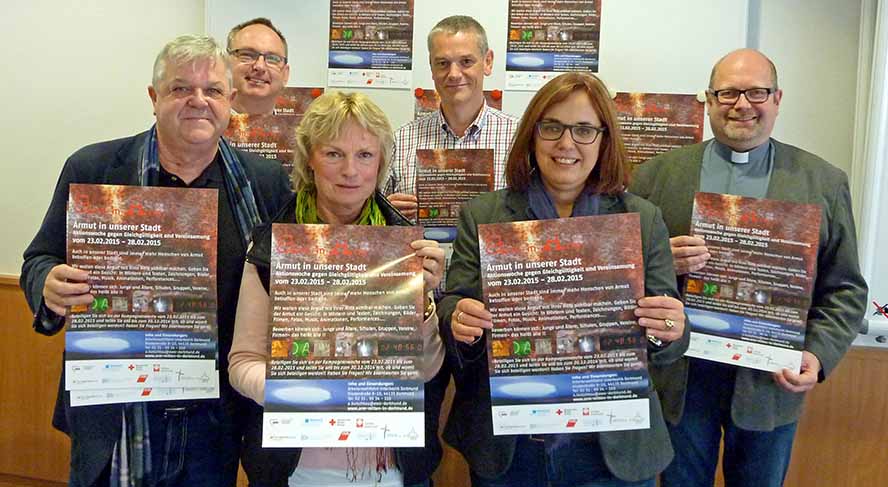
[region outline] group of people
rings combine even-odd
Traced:
[[[67,308],[92,302],[88,272],[65,264],[66,207],[71,182],[218,189],[218,353],[220,399],[71,407],[62,379],[53,424],[71,437],[71,486],[234,486],[240,462],[252,486],[426,486],[443,456],[437,433],[441,403],[452,376],[456,392],[443,437],[467,459],[473,486],[654,486],[657,475],[664,487],[712,486],[723,437],[725,479],[729,486],[779,486],[784,481],[803,396],[834,369],[852,341],[864,313],[867,289],[859,270],[846,174],[814,155],[770,138],[782,96],[773,62],[759,52],[745,48],[727,54],[713,66],[706,102],[714,139],[663,154],[635,168],[629,163],[614,105],[605,84],[589,73],[570,72],[554,78],[537,92],[520,120],[486,105],[482,86],[495,61],[482,26],[469,16],[443,18],[428,34],[430,67],[441,109],[393,131],[384,112],[364,94],[329,92],[312,102],[295,132],[294,173],[286,175],[280,164],[230,147],[222,136],[232,113],[273,113],[274,99],[290,78],[286,38],[267,18],[254,19],[232,28],[225,50],[209,36],[180,36],[166,45],[157,57],[149,93],[157,124],[139,135],[86,146],[67,160],[41,228],[25,252],[21,283],[35,316],[35,331],[51,335],[63,329]],[[418,209],[415,191],[416,149],[494,149],[495,190],[468,202],[461,212],[443,299],[432,298],[444,272],[444,252],[434,240],[416,240],[412,245],[422,263],[426,293],[421,370],[425,383],[426,447],[418,448],[262,449],[262,409],[270,320],[269,275],[271,222],[409,226]],[[650,376],[650,429],[594,434],[493,436],[486,341],[493,320],[482,299],[477,224],[625,213],[640,214],[646,297],[638,300],[635,317],[651,340],[647,347]],[[823,209],[816,276],[801,371],[762,372],[683,357],[690,341],[678,284],[685,274],[705,267],[710,256],[704,240],[688,235],[695,191],[736,194],[817,204]],[[127,426],[141,420],[151,439]]]

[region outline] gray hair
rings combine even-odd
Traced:
[[[209,36],[183,35],[177,37],[165,45],[156,58],[153,68],[152,85],[156,87],[164,77],[168,63],[177,66],[203,61],[222,62],[225,67],[226,76],[230,88],[233,80],[231,69],[225,52],[215,39]]]
[[[232,28],[229,33],[227,39],[227,48],[230,52],[236,36],[243,29],[252,25],[261,25],[266,27],[273,31],[280,39],[284,47],[284,56],[288,58],[288,46],[287,41],[282,32],[272,23],[270,19],[263,17],[258,17],[239,24]]]
[[[432,48],[432,44],[434,36],[441,34],[453,35],[457,33],[472,33],[476,35],[481,56],[485,56],[489,49],[489,46],[485,30],[479,22],[470,16],[462,15],[454,15],[445,18],[438,22],[431,30],[428,35],[427,40],[428,49],[431,54]]]

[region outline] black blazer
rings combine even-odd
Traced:
[[[144,132],[135,136],[89,145],[75,152],[65,163],[53,194],[51,203],[37,234],[25,251],[20,283],[31,308],[35,313],[34,328],[38,333],[52,335],[61,330],[64,321],[56,320],[56,326],[45,328],[44,323],[46,317],[42,294],[45,280],[51,268],[66,261],[66,218],[69,184],[74,183],[139,185],[138,166],[141,148],[148,134]],[[63,368],[52,424],[71,438],[71,474],[79,484],[88,485],[94,483],[110,460],[114,444],[120,436],[122,404],[70,407],[69,396],[64,389],[64,372]],[[280,164],[249,153],[235,150],[242,163],[253,190],[260,215],[263,221],[276,212],[292,192],[287,177]],[[228,389],[228,384],[219,384]]]
[[[445,361],[438,373],[424,385],[425,447],[419,448],[395,448],[396,463],[403,474],[405,486],[422,482],[431,477],[441,460],[442,450],[438,436],[440,410],[450,378],[450,370]],[[294,195],[272,221],[259,226],[255,230],[252,244],[246,260],[255,265],[265,290],[269,291],[270,272],[271,232],[271,223],[295,223],[295,208],[296,198]],[[376,191],[374,197],[388,225],[396,225],[407,226],[412,225],[383,195]],[[288,478],[297,466],[301,449],[286,449],[292,453],[292,463],[288,472],[277,472],[278,476],[274,478],[264,477],[269,485],[286,487]],[[261,415],[257,420],[261,423]]]

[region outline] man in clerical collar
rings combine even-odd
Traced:
[[[714,139],[664,153],[637,167],[629,190],[659,205],[670,233],[675,269],[681,284],[685,275],[705,268],[711,256],[703,238],[689,236],[694,193],[698,191],[816,204],[823,209],[812,303],[807,316],[805,340],[800,373],[786,369],[772,373],[687,357],[663,371],[652,371],[653,382],[659,387],[676,456],[661,478],[662,487],[713,486],[720,442],[724,433],[724,474],[735,486],[781,487],[789,464],[791,449],[804,395],[832,372],[856,336],[865,311],[867,287],[859,271],[855,232],[847,177],[844,172],[811,153],[771,138],[782,96],[774,63],[755,49],[739,49],[724,56],[713,66],[706,102]]]
[[[442,20],[432,28],[427,37],[430,67],[436,91],[440,98],[440,107],[438,111],[404,125],[396,131],[390,178],[385,189],[390,201],[408,217],[415,217],[417,206],[415,183],[417,149],[494,149],[494,189],[505,188],[505,161],[519,119],[488,106],[485,101],[483,82],[492,73],[494,53],[489,47],[485,29],[471,16],[455,15]]]
[[[246,21],[232,28],[228,35],[227,48],[231,60],[234,86],[237,91],[231,107],[237,113],[265,115],[274,113],[275,101],[286,85],[289,78],[288,49],[286,40],[281,32],[269,19],[260,17]]]

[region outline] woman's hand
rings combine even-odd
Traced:
[[[426,293],[432,291],[438,287],[441,281],[443,274],[445,262],[445,254],[443,249],[439,246],[438,242],[430,240],[416,240],[411,243],[411,247],[416,250],[416,255],[423,258],[423,275]]]
[[[649,296],[638,299],[638,306],[634,312],[639,325],[645,328],[647,334],[666,342],[671,342],[682,338],[685,326],[685,317],[683,303],[675,298],[667,296]]]
[[[455,340],[469,344],[473,344],[483,335],[484,329],[492,329],[492,316],[490,312],[486,310],[483,303],[477,300],[469,298],[459,300],[451,317],[451,330]]]

